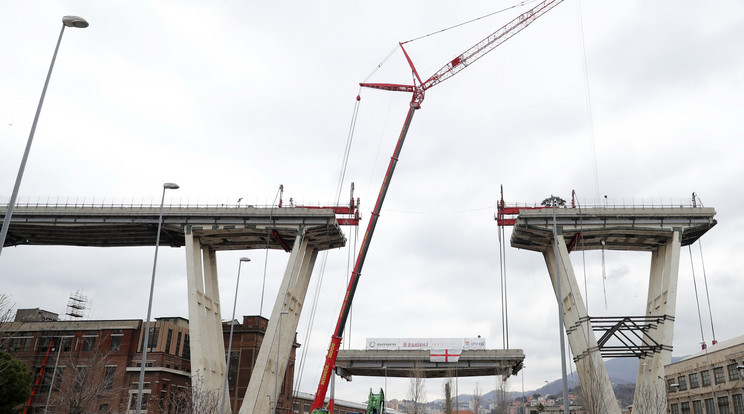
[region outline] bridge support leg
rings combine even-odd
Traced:
[[[666,386],[664,378],[664,366],[671,363],[679,264],[681,244],[681,230],[675,230],[665,244],[660,246],[652,253],[646,311],[646,316],[657,316],[664,315],[665,319],[658,325],[657,329],[649,329],[644,336],[645,342],[654,342],[661,345],[661,350],[639,360],[639,364],[634,399],[634,407],[639,407],[640,412],[651,412],[658,409],[666,398]]]
[[[555,251],[552,247],[543,252],[557,298],[557,277],[560,277],[562,297],[558,299],[561,304],[566,332],[571,350],[575,358],[577,370],[586,402],[593,407],[585,407],[591,412],[599,412],[611,414],[620,414],[620,409],[616,399],[590,322],[570,260],[564,237],[559,234],[558,239],[559,258],[555,258]],[[555,275],[557,259],[560,275]]]
[[[220,303],[215,251],[207,247],[202,247],[198,238],[193,236],[192,231],[188,228],[185,235],[186,249],[188,301],[192,383],[192,387],[202,392],[221,394],[226,372],[225,347],[222,329]]]
[[[295,240],[285,272],[267,328],[266,333],[257,357],[248,387],[239,414],[270,414],[275,403],[274,396],[282,390],[284,375],[295,338],[295,334],[308,286],[312,270],[318,253],[317,249],[308,246],[308,242],[304,236],[304,229],[300,229],[300,234]],[[288,388],[284,392],[292,392]]]

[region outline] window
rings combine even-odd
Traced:
[[[189,334],[185,334],[184,337],[183,353],[182,357],[186,359],[190,359],[190,341]]]
[[[86,336],[84,337],[83,338],[83,351],[85,352],[89,352],[94,350],[95,349],[96,337],[92,336]]]
[[[175,352],[174,354],[178,356],[180,352],[181,340],[182,334],[183,333],[179,332],[177,334],[177,339]]]
[[[167,335],[165,349],[163,350],[167,353],[171,352],[170,351],[171,343],[172,338],[173,330],[169,328],[168,331]]]
[[[711,384],[710,374],[710,370],[700,371],[702,383],[702,386],[707,386]],[[706,411],[708,411],[708,409],[706,405]],[[707,400],[706,399],[706,403],[707,405]],[[709,411],[712,412],[714,411]]]
[[[680,376],[679,378],[678,376],[679,391],[685,391],[687,390],[687,386],[686,377],[684,376]]]
[[[112,336],[111,341],[111,345],[110,350],[113,351],[119,351],[121,347],[121,344],[122,336]]]
[[[692,373],[690,374],[689,375],[689,385],[690,389],[700,388],[699,387],[699,383],[698,374],[696,373]]]
[[[738,381],[739,377],[739,376],[736,363],[727,366],[728,371],[729,381]]]
[[[736,394],[732,396],[732,397],[734,408],[734,414],[744,414],[744,399],[742,398],[742,394]]]
[[[9,345],[8,352],[11,353],[15,353],[20,351],[23,347],[25,340],[25,338],[21,338],[13,337],[10,342],[10,347]]]
[[[678,404],[674,403],[672,404],[671,405],[671,414],[679,414],[679,408]]]
[[[728,401],[728,396],[721,396],[723,397],[718,397],[718,407],[719,409],[718,414],[731,414],[731,413]],[[721,370],[722,372],[722,368],[721,366]]]
[[[705,409],[706,413],[715,413],[715,406],[714,402],[712,398],[705,400]]]
[[[681,413],[684,414],[690,414],[690,403],[688,402],[682,402],[681,405]]]
[[[714,373],[715,383],[717,384],[726,383],[725,378],[724,371],[723,367],[715,367],[714,369]]]
[[[702,401],[700,400],[696,400],[694,401],[693,402],[693,414],[704,414],[703,412]]]
[[[106,366],[105,369],[104,383],[103,386],[104,390],[112,390],[114,385],[116,370],[116,366]]]
[[[78,366],[76,375],[74,379],[75,384],[74,385],[74,390],[77,392],[82,392],[84,386],[88,381],[88,366]]]
[[[150,350],[157,347],[159,332],[159,327],[151,327],[150,330],[147,347]]]
[[[238,373],[239,357],[239,351],[231,351],[229,374],[228,372],[229,388],[234,389]]]
[[[101,404],[99,407],[98,412],[105,413],[109,412],[109,405],[107,404]]]
[[[42,337],[40,342],[39,351],[41,352],[45,352],[49,349],[52,338],[50,337]]]
[[[675,384],[676,384],[676,380],[673,378],[671,378],[667,380],[667,385],[670,392],[676,391],[676,387],[672,386]]]

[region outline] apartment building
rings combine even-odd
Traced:
[[[720,342],[681,360],[665,367],[665,377],[667,385],[667,403],[671,414],[744,414],[744,386],[741,378],[744,373],[744,335],[729,340]]]

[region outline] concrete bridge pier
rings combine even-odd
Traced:
[[[664,366],[671,363],[672,349],[678,278],[681,243],[681,229],[675,229],[667,241],[652,252],[646,311],[646,316],[663,315],[663,319],[656,329],[648,330],[644,335],[644,342],[661,344],[660,350],[650,355],[640,358],[634,398],[636,404],[653,403],[666,398],[666,385],[664,379]]]
[[[239,414],[249,414],[258,413],[267,414],[272,412],[275,397],[281,389],[289,357],[295,338],[295,334],[304,302],[311,275],[318,253],[318,249],[309,245],[304,226],[299,231],[294,243],[286,270],[275,302],[262,345],[259,351],[250,381]]]
[[[620,414],[621,412],[614,395],[611,382],[601,355],[595,335],[587,313],[573,269],[564,237],[558,234],[558,265],[560,275],[556,275],[556,257],[554,249],[545,249],[543,253],[556,296],[558,296],[557,281],[560,276],[561,292],[562,297],[557,298],[562,305],[559,311],[563,312],[563,319],[570,347],[575,359],[577,371],[582,386],[585,390],[586,402],[594,407],[585,407],[591,410],[611,414]]]
[[[185,234],[187,273],[188,304],[192,381],[192,386],[208,392],[222,392],[226,371],[225,346],[222,331],[221,312],[215,250],[207,246],[202,246],[199,238],[195,237],[191,229],[187,228]]]

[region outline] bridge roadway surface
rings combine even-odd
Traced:
[[[202,246],[208,246],[215,250],[276,249],[290,250],[301,228],[304,227],[310,246],[322,251],[345,246],[346,240],[337,221],[336,215],[332,210],[319,208],[216,206],[195,207],[166,205],[163,210],[163,221],[160,244],[175,247],[185,246],[185,233],[192,230],[200,239]],[[14,210],[4,246],[31,245],[56,245],[106,247],[155,246],[160,210],[160,205],[110,206],[86,206],[18,205]],[[0,217],[4,218],[7,206],[0,206]]]
[[[717,223],[714,217],[716,213],[713,208],[693,207],[623,207],[600,208],[557,208],[555,212],[558,232],[564,236],[566,243],[575,240],[572,250],[610,250],[653,251],[667,242],[673,230],[681,230],[681,245],[686,246],[695,242]],[[512,247],[536,251],[544,251],[553,247],[553,210],[549,208],[519,211],[511,238]]]
[[[476,376],[492,376],[499,375],[507,377],[518,373],[522,368],[525,356],[522,349],[481,349],[477,350],[463,350],[457,362],[430,362],[430,350],[339,350],[336,362],[336,369],[339,376],[349,379],[353,376],[398,377],[412,378],[419,374],[425,378],[438,378]]]

